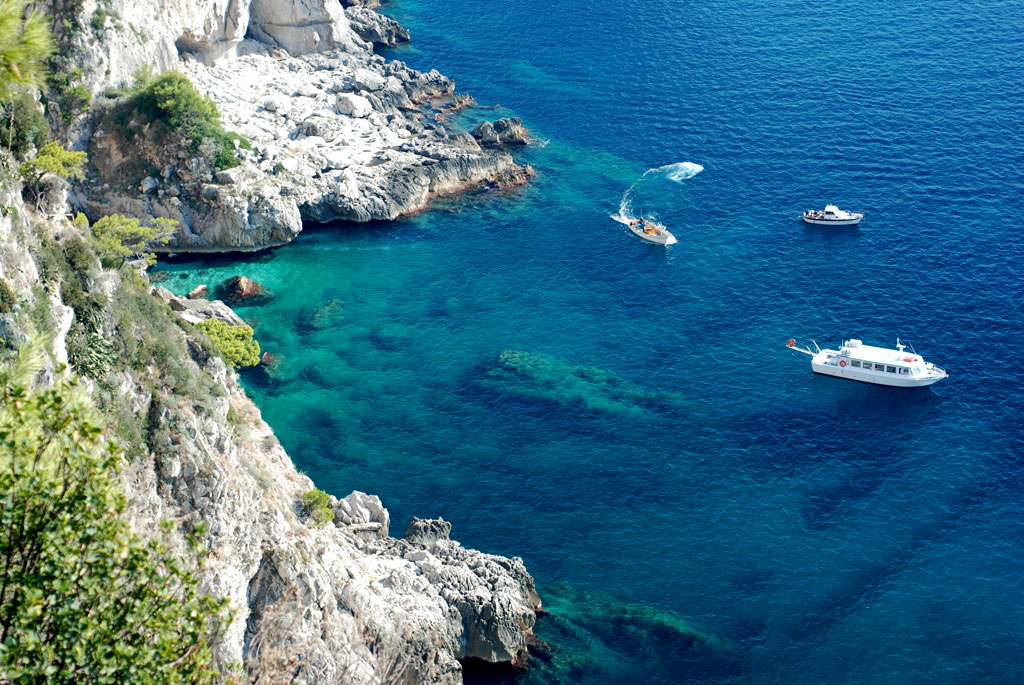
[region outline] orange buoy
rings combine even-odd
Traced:
[[[787,347],[791,348],[795,346],[796,342],[794,338],[790,338],[787,342]]]

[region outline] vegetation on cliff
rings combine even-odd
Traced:
[[[260,348],[258,342],[253,339],[253,329],[248,326],[230,325],[217,319],[208,319],[199,323],[197,327],[209,337],[221,357],[236,369],[256,365],[260,360]]]
[[[126,92],[127,98],[118,109],[116,119],[125,131],[130,131],[129,124],[132,117],[139,116],[159,126],[163,135],[179,135],[190,144],[191,152],[207,160],[216,171],[237,166],[240,162],[236,152],[236,147],[251,149],[249,141],[239,134],[225,131],[220,122],[220,114],[212,99],[199,93],[187,77],[177,71],[169,71],[156,76],[146,68],[137,71],[135,84]]]
[[[144,541],[133,532],[124,517],[125,501],[116,476],[123,462],[121,447],[106,438],[102,423],[73,381],[63,378],[50,387],[37,388],[31,383],[41,366],[41,352],[37,345],[24,348],[17,364],[0,369],[0,570],[0,679],[5,682],[212,683],[219,677],[212,665],[212,643],[230,620],[226,601],[199,593],[192,567],[156,538]],[[189,536],[191,563],[202,562],[201,528]]]

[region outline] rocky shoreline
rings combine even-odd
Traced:
[[[92,217],[114,212],[140,217],[167,217],[179,224],[164,252],[252,251],[285,244],[301,232],[303,222],[390,220],[421,210],[434,198],[481,186],[509,187],[526,183],[533,170],[518,166],[494,134],[479,139],[439,124],[425,108],[434,101],[458,104],[452,80],[433,70],[424,74],[373,53],[371,43],[392,44],[409,36],[395,21],[360,6],[345,10],[326,0],[302,0],[287,10],[261,2],[231,4],[238,25],[229,33],[210,8],[206,23],[187,28],[182,36],[154,34],[166,44],[154,53],[187,76],[200,92],[214,99],[226,129],[242,134],[252,143],[253,150],[240,149],[241,166],[216,173],[190,150],[155,137],[135,120],[125,124],[112,114],[117,102],[100,99],[78,138],[98,172],[72,194],[72,203]],[[130,73],[139,56],[130,47],[137,36],[120,32],[104,36],[111,59],[125,61],[112,71],[109,63],[103,79],[96,73],[103,58],[89,51],[85,67],[98,91],[110,73]],[[157,13],[181,21],[191,18],[190,0],[181,0]],[[136,185],[119,182],[146,166],[155,171]],[[167,42],[175,48],[177,58],[167,57]],[[511,143],[523,144],[525,132]]]
[[[73,47],[87,87],[97,96],[91,111],[71,124],[68,136],[90,155],[90,178],[50,204],[48,216],[37,216],[12,189],[0,188],[0,200],[16,209],[0,216],[0,272],[28,308],[40,303],[54,313],[52,357],[64,364],[72,310],[61,299],[59,282],[40,289],[33,224],[58,242],[88,237],[65,217],[78,208],[94,219],[106,214],[173,218],[179,223],[165,250],[175,252],[254,251],[287,243],[301,232],[303,222],[388,220],[423,209],[432,198],[482,185],[502,187],[524,183],[532,173],[500,149],[485,149],[471,134],[447,129],[424,106],[440,98],[457,103],[452,81],[435,71],[422,73],[373,54],[371,43],[389,44],[409,36],[395,21],[373,14],[374,1],[173,0],[169,2],[110,0],[107,21],[84,26]],[[211,317],[237,326],[241,321],[228,306],[200,291],[187,299],[145,284],[144,268],[131,279],[94,266],[96,273],[81,277],[86,294],[111,302],[140,297],[158,308],[132,325],[155,328],[176,357],[148,365],[140,375],[121,366],[104,380],[124,416],[145,418],[145,454],[131,461],[123,475],[133,525],[143,536],[160,529],[160,521],[172,521],[171,546],[184,552],[186,534],[202,522],[211,554],[199,576],[204,591],[230,599],[235,617],[215,651],[219,665],[241,664],[250,682],[460,682],[462,658],[523,665],[541,601],[522,561],[465,549],[450,538],[451,526],[442,519],[414,519],[402,539],[389,536],[390,516],[378,498],[357,491],[329,501],[330,521],[314,523],[300,505],[315,484],[299,473],[225,363],[192,326]],[[117,120],[117,95],[103,96],[108,86],[123,86],[140,65],[179,70],[217,104],[224,126],[250,139],[253,149],[238,149],[242,165],[217,172],[180,141],[160,140],[143,122]],[[108,309],[97,321],[107,339],[136,336]],[[24,338],[14,317],[4,319],[5,343]],[[204,391],[181,396],[178,386],[193,378]]]

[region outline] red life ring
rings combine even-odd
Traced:
[[[791,338],[787,341],[787,347],[791,347],[790,348],[794,347],[796,343],[795,339]]]
[[[846,361],[844,360],[840,360],[839,363],[840,367],[845,367],[846,365]]]

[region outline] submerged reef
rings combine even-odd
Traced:
[[[641,416],[647,412],[671,412],[685,408],[685,397],[675,393],[647,390],[607,370],[590,366],[573,365],[546,354],[509,349],[501,352],[493,363],[487,365],[482,375],[475,381],[479,387],[492,392],[545,402],[573,409],[624,417]]]

